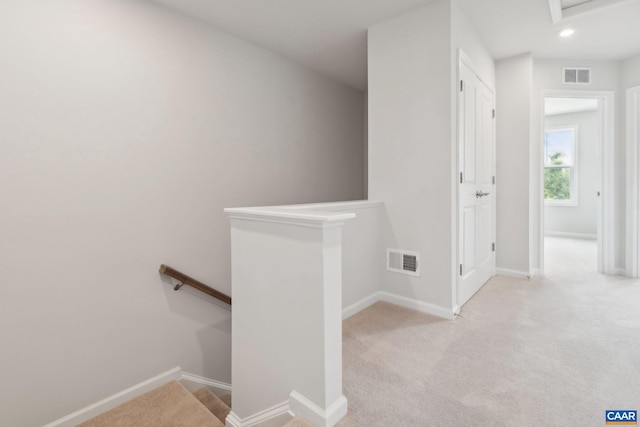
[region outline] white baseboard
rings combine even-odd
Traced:
[[[342,314],[342,319],[344,320],[361,311],[369,307],[377,302],[381,300],[380,297],[380,292],[376,292],[349,306],[344,308]]]
[[[597,240],[597,235],[595,234],[569,233],[571,232],[546,231],[545,230],[544,236],[554,237],[571,238],[577,239],[592,240]]]
[[[192,392],[202,387],[206,387],[217,395],[219,396],[232,393],[232,389],[231,384],[226,383],[191,374],[182,371],[179,380],[181,384],[190,391]]]
[[[180,366],[172,369],[117,393],[50,423],[43,427],[72,427],[103,413],[147,392],[155,389],[169,382],[180,378],[182,371]]]
[[[293,414],[290,411],[289,401],[285,401],[272,407],[250,416],[242,419],[232,411],[229,414],[226,419],[226,427],[280,427],[293,418]]]
[[[424,313],[450,320],[453,320],[455,317],[453,309],[448,309],[444,307],[410,298],[397,295],[388,292],[380,291],[380,300],[401,306],[407,308],[413,309]]]
[[[380,301],[387,302],[435,316],[451,320],[455,318],[454,309],[450,309],[414,299],[397,295],[383,291],[378,291],[343,309],[343,320],[348,318],[361,311]]]
[[[531,272],[527,272],[508,269],[500,268],[496,268],[496,275],[501,276],[517,278],[524,279],[530,279],[532,274]]]
[[[630,277],[632,276],[628,275],[626,269],[620,268],[616,268],[614,272],[615,272],[615,275],[622,276],[626,276]]]
[[[325,410],[324,410],[297,392],[292,390],[289,400],[289,406],[292,412],[308,420],[316,427],[333,427],[346,415],[348,407],[347,399],[342,395],[332,404]]]
[[[188,390],[193,391],[203,386],[209,388],[213,392],[218,395],[226,394],[231,392],[231,385],[184,372],[180,367],[176,367],[115,394],[83,408],[44,426],[45,427],[72,427],[103,413],[156,388],[175,380],[180,381]]]

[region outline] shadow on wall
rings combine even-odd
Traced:
[[[173,289],[177,281],[165,275],[158,273],[161,278],[161,282],[169,310],[180,317],[191,320],[197,324],[205,324],[206,326],[196,329],[194,334],[202,353],[200,358],[196,357],[192,359],[201,366],[181,366],[186,372],[201,372],[204,377],[227,383],[231,383],[231,333],[232,329],[231,312],[231,306],[219,300],[188,286],[183,286],[177,292]],[[226,367],[222,370],[206,369],[211,366]],[[211,318],[212,313],[214,313],[214,322],[207,325]],[[206,362],[215,360],[214,364]]]

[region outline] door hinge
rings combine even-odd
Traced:
[[[463,172],[460,172],[460,183],[463,183]]]
[[[463,271],[462,268],[462,264],[460,264],[460,275],[462,276],[463,273],[461,272]]]
[[[495,243],[492,243],[492,252],[495,252]]]
[[[463,80],[460,80],[460,91],[462,92],[464,87]]]
[[[495,176],[492,176],[492,184],[495,185],[496,181],[496,180]]]
[[[496,116],[496,111],[494,108],[492,111],[492,118],[495,118]]]

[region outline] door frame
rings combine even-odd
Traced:
[[[539,161],[539,191],[538,195],[539,205],[539,245],[540,275],[544,277],[544,206],[544,142],[545,121],[544,100],[548,97],[571,98],[590,98],[598,100],[598,115],[599,123],[598,154],[601,159],[601,175],[600,180],[601,186],[598,207],[597,233],[598,249],[598,271],[607,274],[615,274],[615,189],[614,185],[615,131],[615,91],[555,90],[543,90],[541,96],[541,120],[538,155]]]
[[[456,64],[456,79],[454,83],[455,98],[456,102],[452,109],[455,114],[452,123],[454,139],[452,146],[452,161],[454,174],[453,179],[453,192],[452,205],[454,206],[453,215],[455,225],[452,229],[456,232],[452,237],[452,274],[453,278],[452,295],[453,311],[455,315],[460,314],[460,307],[458,303],[458,289],[461,278],[458,267],[461,261],[460,248],[461,225],[460,222],[460,187],[459,183],[460,169],[460,140],[461,134],[460,130],[461,100],[461,92],[459,88],[461,77],[461,68],[463,64],[469,69],[492,94],[492,100],[493,108],[495,108],[496,96],[496,91],[494,87],[486,82],[477,71],[478,69],[470,58],[461,48],[457,49],[458,56]],[[492,241],[496,242],[496,202],[497,198],[496,187],[494,184],[493,189],[494,193],[493,202],[493,232]],[[493,125],[493,171],[495,176],[496,168],[496,120],[493,120],[492,127]],[[494,253],[494,263],[495,261],[495,251]]]
[[[640,257],[640,251],[639,247],[640,241],[640,202],[638,194],[640,190],[640,176],[638,170],[640,162],[640,85],[627,89],[626,98],[626,155],[627,195],[626,201],[627,207],[626,218],[626,275],[630,277],[639,277]]]

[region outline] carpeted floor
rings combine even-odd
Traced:
[[[548,278],[528,281],[502,277],[493,278],[464,306],[457,320],[448,321],[385,303],[378,303],[346,320],[343,325],[344,392],[349,402],[349,413],[337,426],[603,426],[605,409],[640,409],[640,281],[591,273],[572,275],[559,270]]]

